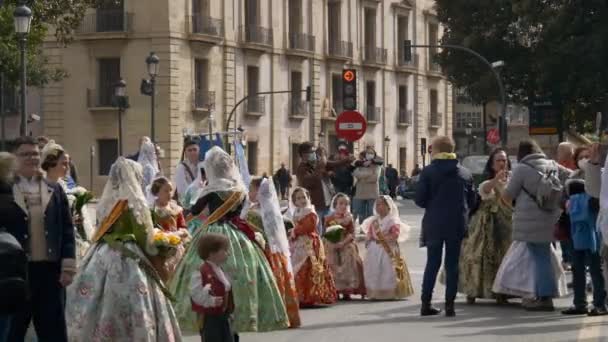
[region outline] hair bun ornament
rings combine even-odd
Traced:
[[[41,159],[43,163],[47,158],[47,157],[52,156],[57,157],[61,152],[65,152],[62,146],[58,144],[53,140],[49,140],[49,141],[43,148],[41,152]]]

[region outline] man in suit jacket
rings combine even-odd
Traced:
[[[30,296],[29,300],[12,318],[9,341],[23,341],[32,317],[38,335],[45,340],[62,342],[68,340],[64,313],[65,299],[65,288],[71,283],[76,270],[74,229],[67,197],[60,185],[47,183],[39,170],[40,152],[36,141],[30,137],[21,137],[16,139],[12,147],[17,159],[17,171],[12,189],[14,210],[12,211],[17,223],[8,227],[8,231],[20,242],[27,254],[28,260],[28,277]]]

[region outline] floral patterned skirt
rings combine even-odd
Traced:
[[[325,257],[325,253],[323,245],[318,237],[300,236],[293,243],[293,248],[292,262],[295,274],[295,279],[300,305],[305,306],[334,304],[337,300],[337,293],[334,280],[329,266]]]
[[[346,295],[356,294],[365,296],[366,292],[363,274],[363,263],[359,254],[358,247],[354,241],[350,242],[341,248],[337,248],[336,244],[324,240],[328,263],[332,272],[338,293]]]
[[[288,267],[290,261],[283,254],[267,252],[268,259],[276,280],[279,291],[283,298],[289,319],[289,328],[298,328],[301,324],[299,309],[298,297],[295,284],[294,276]]]
[[[100,242],[92,246],[83,260],[73,284],[68,287],[66,294],[66,318],[69,340],[76,342],[160,341],[175,342],[182,340],[180,329],[170,302],[165,296],[156,282],[142,270],[137,261],[126,256],[104,243]],[[126,243],[125,247],[142,258],[147,258],[134,243]]]
[[[197,316],[192,310],[189,289],[191,275],[198,271],[202,263],[196,249],[199,239],[206,233],[217,233],[228,237],[230,244],[230,256],[222,268],[231,281],[235,307],[234,316],[234,328],[237,332],[268,331],[289,328],[289,318],[271,268],[262,250],[231,224],[226,222],[219,222],[211,225],[205,229],[201,228],[196,229],[192,240],[170,283],[169,288],[177,300],[175,304],[175,310],[182,329],[195,332],[200,331]]]

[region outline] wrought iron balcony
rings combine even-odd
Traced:
[[[352,42],[340,41],[329,41],[328,48],[328,53],[330,56],[342,58],[353,58],[353,46]]]
[[[79,34],[104,33],[126,33],[131,32],[133,18],[133,14],[124,12],[122,9],[99,9],[94,13],[86,14],[80,26],[76,31]]]
[[[303,33],[289,33],[289,48],[296,50],[311,51],[310,52],[314,51],[315,43],[315,36]]]
[[[249,26],[242,26],[241,29],[242,38],[242,42],[249,43],[264,45],[271,47],[273,44],[273,30],[271,29],[258,26],[251,25]]]
[[[382,48],[372,47],[367,47],[367,45],[364,49],[364,53],[363,60],[366,63],[382,64],[386,64],[387,60],[387,50]]]
[[[289,102],[290,110],[290,116],[295,117],[302,117],[306,115],[308,111],[307,110],[307,102],[301,99],[297,98],[291,98]]]
[[[193,93],[193,108],[196,110],[204,110],[208,111],[215,108],[215,92],[211,91],[195,90]]]
[[[201,34],[218,37],[224,37],[224,29],[223,20],[204,16],[200,15],[193,15],[191,20],[192,24],[192,33],[197,34]]]
[[[87,108],[103,108],[114,107],[114,91],[113,87],[108,87],[108,89],[97,90],[95,89],[87,89]]]
[[[398,51],[397,64],[398,66],[403,67],[411,67],[413,68],[418,66],[418,61],[419,57],[418,54],[416,54],[412,53],[410,61],[406,61],[405,58],[405,51],[403,47],[401,47]]]
[[[366,120],[370,123],[375,123],[379,122],[381,115],[381,108],[379,107],[368,106],[367,105],[365,114],[366,116]]]
[[[412,110],[408,109],[399,109],[398,116],[398,124],[401,125],[411,125],[412,123]]]
[[[256,96],[258,97],[253,97],[249,98],[246,102],[245,108],[246,114],[252,115],[256,115],[260,116],[264,114],[265,112],[265,100],[264,96]]]
[[[438,128],[442,126],[442,120],[443,116],[442,113],[434,112],[430,112],[429,115],[429,127],[432,128]]]

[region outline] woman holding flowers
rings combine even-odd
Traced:
[[[151,193],[156,198],[152,212],[152,217],[156,227],[163,228],[157,232],[156,236],[160,239],[160,243],[168,241],[171,253],[168,255],[157,255],[151,259],[163,281],[167,282],[173,275],[185,252],[184,242],[188,242],[189,236],[182,208],[176,202],[172,200],[174,189],[172,184],[166,177],[161,177],[154,180],[151,186]]]
[[[325,217],[325,227],[328,227],[324,237],[324,242],[326,250],[328,262],[333,274],[338,294],[342,295],[344,300],[350,300],[352,294],[361,295],[363,299],[366,293],[363,275],[363,263],[359,255],[359,251],[355,239],[355,230],[353,217],[350,211],[350,199],[346,194],[338,193],[333,198],[331,204],[331,210],[329,215]]]
[[[119,157],[110,170],[109,178],[98,205],[97,216],[101,222],[92,240],[94,244],[83,260],[73,284],[67,290],[67,304],[66,317],[69,339],[76,342],[93,340],[116,341],[181,341],[181,332],[169,299],[169,293],[149,260],[149,256],[157,255],[158,249],[154,242],[154,229],[150,211],[142,190],[142,167],[138,163]]]
[[[269,263],[254,230],[240,215],[247,196],[247,192],[237,168],[231,157],[219,147],[213,147],[206,154],[204,164],[208,185],[202,189],[200,196],[190,212],[195,216],[201,213],[205,208],[209,208],[209,216],[201,227],[194,230],[192,246],[196,246],[200,238],[207,233],[216,233],[228,237],[230,244],[230,255],[223,268],[231,283],[235,305],[234,318],[234,327],[237,332],[258,331],[267,331],[288,328],[289,321],[283,301]],[[189,248],[178,267],[170,285],[172,291],[178,300],[175,307],[182,329],[193,331],[200,331],[200,325],[195,314],[191,309],[189,286],[192,275],[199,268],[202,261],[197,253],[196,248]]]
[[[325,255],[325,249],[318,234],[316,229],[319,219],[311,203],[308,191],[303,188],[295,188],[292,194],[292,201],[295,208],[293,215],[294,228],[290,230],[290,238],[292,246],[292,264],[301,308],[325,304],[334,304],[337,299],[337,295],[334,280]]]
[[[363,222],[362,227],[367,233],[366,238],[367,253],[364,264],[365,282],[369,299],[381,300],[402,299],[414,294],[409,272],[400,252],[398,241],[407,234],[408,228],[400,219],[398,210],[391,197],[382,195],[375,202],[374,215]]]

